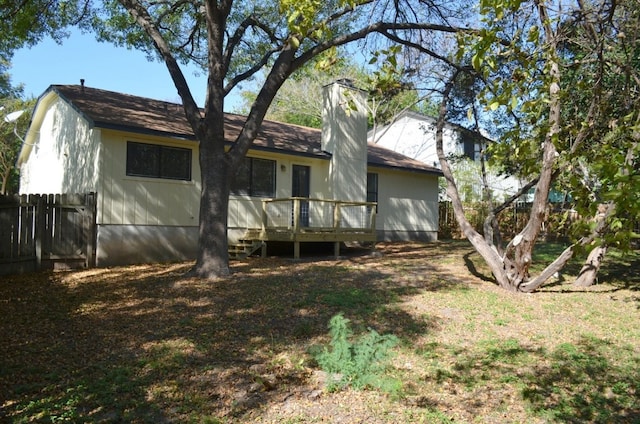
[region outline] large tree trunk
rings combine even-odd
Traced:
[[[511,291],[515,290],[514,286],[510,284],[504,271],[502,259],[497,250],[493,247],[493,243],[489,243],[477,232],[466,218],[463,205],[449,164],[444,152],[443,144],[443,137],[447,107],[452,88],[459,72],[458,70],[451,78],[445,87],[439,109],[439,114],[436,126],[436,149],[443,174],[447,184],[446,192],[451,201],[455,217],[461,230],[463,235],[467,238],[489,266],[498,284],[502,287]]]
[[[195,265],[191,271],[192,275],[207,279],[226,276],[230,274],[228,254],[228,247],[227,228],[230,181],[228,159],[225,155],[223,142],[207,140],[200,142],[200,162],[202,185],[200,200],[200,209],[198,251]]]
[[[560,132],[561,107],[560,84],[560,68],[557,58],[555,57],[558,40],[551,26],[551,19],[544,3],[536,1],[536,4],[549,50],[548,65],[550,82],[549,87],[549,105],[548,128],[543,145],[542,167],[536,187],[531,211],[527,225],[512,241],[505,251],[505,268],[510,282],[516,286],[518,291],[529,292],[534,291],[547,281],[548,277],[541,275],[531,279],[529,273],[534,247],[541,230],[541,226],[545,219],[549,193],[554,176],[554,167],[558,153],[553,142]]]

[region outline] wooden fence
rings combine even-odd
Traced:
[[[83,194],[0,196],[0,275],[33,271],[43,269],[63,269],[95,266],[96,216],[96,193]]]
[[[500,213],[498,220],[501,232],[504,237],[512,237],[524,228],[527,222],[530,212],[530,205],[514,204]],[[443,239],[463,237],[456,220],[451,202],[439,202],[439,238]],[[472,205],[465,205],[465,215],[473,227],[477,230],[482,233],[484,221],[487,215],[487,206],[480,203]]]
[[[541,229],[540,238],[547,240],[565,240],[569,237],[571,224],[576,218],[575,212],[569,209],[563,209],[556,205],[552,205],[548,208],[546,220]],[[531,210],[531,204],[518,203],[510,206],[501,212],[498,216],[498,223],[502,236],[508,239],[512,238],[524,228],[528,221]],[[439,239],[464,238],[456,220],[451,202],[439,202]],[[487,216],[488,206],[481,203],[464,206],[465,215],[470,223],[478,232],[482,233],[484,221]]]

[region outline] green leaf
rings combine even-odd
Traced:
[[[472,60],[472,65],[476,70],[480,70],[480,68],[482,64],[482,59],[480,55],[480,53],[477,53],[473,55]]]
[[[519,101],[519,99],[515,96],[511,98],[511,102],[510,106],[512,110],[515,110],[517,108]]]

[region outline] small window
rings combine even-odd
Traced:
[[[126,175],[142,177],[191,181],[192,153],[191,149],[174,147],[152,144],[134,142],[128,141],[127,148]]]
[[[378,174],[374,173],[367,173],[367,202],[378,202]]]
[[[275,168],[276,162],[272,160],[245,157],[239,168],[231,186],[231,194],[238,195],[246,195],[256,197],[274,197],[275,193]]]
[[[367,197],[366,202],[376,202],[375,210],[378,210],[377,204],[378,200],[378,174],[374,173],[367,173]],[[369,213],[370,212],[369,207],[367,207]]]

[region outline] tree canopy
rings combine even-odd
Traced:
[[[266,118],[273,120],[317,128],[321,128],[322,106],[322,87],[336,80],[350,80],[361,90],[368,93],[369,127],[389,123],[401,112],[408,109],[423,112],[436,110],[428,98],[423,98],[412,81],[406,79],[404,69],[396,61],[396,56],[401,56],[398,49],[387,50],[380,62],[380,68],[368,69],[363,63],[359,64],[349,56],[347,49],[337,52],[332,51],[327,59],[322,57],[297,71],[284,83],[270,106]],[[245,90],[243,94],[245,105],[242,111],[246,113],[257,95],[257,91]],[[372,52],[371,56],[377,59],[380,52]]]
[[[19,176],[17,170],[14,165],[19,151],[22,145],[22,140],[19,134],[24,134],[28,125],[30,117],[30,112],[35,102],[34,100],[23,100],[14,93],[21,93],[20,88],[11,87],[10,94],[1,96],[0,99],[0,175],[1,179],[0,194],[18,193],[18,180]]]

